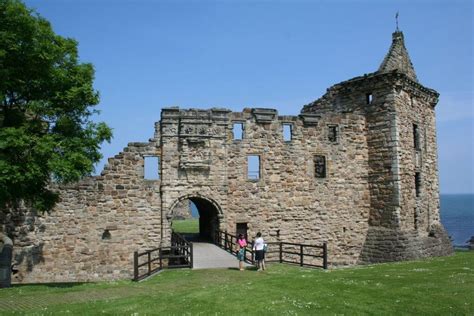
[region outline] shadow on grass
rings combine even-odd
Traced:
[[[257,267],[253,266],[246,266],[248,267],[244,267],[244,271],[256,271],[258,270]],[[239,271],[239,268],[237,267],[230,267],[226,269],[229,270]]]
[[[11,288],[17,288],[29,286],[28,287],[41,287],[62,288],[72,288],[78,286],[80,286],[86,284],[93,284],[93,282],[65,282],[63,283],[36,283],[16,284],[12,284]]]

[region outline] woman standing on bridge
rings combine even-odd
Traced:
[[[265,243],[263,238],[261,232],[258,232],[256,236],[257,237],[254,243],[253,249],[255,252],[255,260],[257,261],[257,265],[258,271],[265,270],[264,253],[264,251]]]
[[[246,245],[247,247],[247,242],[243,234],[239,234],[237,242],[239,248],[238,250],[237,257],[239,261],[239,267],[240,271],[243,271],[244,269],[245,251]]]

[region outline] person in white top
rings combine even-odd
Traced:
[[[265,244],[264,239],[260,236],[262,236],[260,232],[258,232],[256,236],[257,237],[255,241],[254,242],[253,249],[255,252],[255,260],[257,261],[257,265],[258,271],[265,270],[265,266],[264,257],[265,253],[264,250]]]

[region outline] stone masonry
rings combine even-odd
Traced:
[[[404,43],[403,34],[398,31],[393,34],[392,45],[378,71],[339,83],[329,88],[321,98],[303,107],[299,116],[282,116],[274,109],[246,108],[241,113],[218,108],[208,110],[164,108],[152,139],[145,143],[131,143],[120,153],[109,160],[101,175],[85,179],[79,183],[59,188],[61,200],[53,211],[41,215],[31,209],[2,218],[3,228],[14,241],[14,259],[18,272],[12,280],[18,283],[112,280],[132,277],[133,252],[170,244],[171,221],[193,202],[199,211],[201,235],[212,239],[213,231],[218,228],[235,234],[237,225],[246,225],[250,237],[261,231],[267,241],[284,241],[313,244],[328,243],[329,263],[331,267],[366,263],[403,260],[429,256],[448,255],[452,253],[450,241],[440,222],[435,115],[438,93],[419,84]],[[145,157],[159,157],[159,179],[149,180],[144,178]],[[258,170],[248,177],[248,156],[256,156],[259,163]],[[233,134],[234,127],[242,127],[242,137]],[[291,130],[291,139],[284,139],[284,128]]]

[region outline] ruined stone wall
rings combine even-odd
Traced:
[[[190,206],[190,201],[186,199],[187,200],[182,200],[173,208],[172,213],[172,219],[175,220],[182,220],[191,219],[192,217]]]
[[[27,283],[36,282],[61,282],[107,280],[130,278],[132,269],[134,251],[150,248],[160,242],[161,221],[159,183],[155,181],[143,181],[143,155],[156,154],[158,150],[154,143],[146,144],[132,143],[123,152],[111,159],[101,176],[89,178],[77,184],[60,188],[60,201],[52,212],[44,214],[37,214],[32,210],[17,214],[16,224],[10,227],[10,233],[14,238],[14,253],[13,260],[19,272],[14,275],[13,282]]]
[[[332,103],[326,108],[319,108],[310,113],[304,113],[302,117],[278,116],[276,112],[248,109],[241,113],[233,113],[232,121],[244,122],[244,139],[234,140],[228,147],[229,175],[229,218],[227,222],[227,229],[235,232],[235,223],[242,222],[248,223],[249,235],[253,237],[260,230],[267,241],[285,241],[312,244],[320,244],[324,241],[328,242],[331,265],[355,264],[363,245],[368,224],[369,204],[369,195],[367,177],[367,166],[368,152],[365,131],[365,117],[363,112],[344,113],[349,105],[341,103],[336,108]],[[247,179],[247,155],[260,155],[261,177],[257,182]],[[322,155],[326,157],[327,169],[327,178],[315,178],[314,155]],[[287,142],[283,140],[282,123],[292,124],[292,140]],[[336,141],[329,141],[329,126],[337,126],[338,134]],[[305,119],[304,115],[315,115]]]
[[[226,221],[227,197],[227,184],[226,141],[228,130],[228,110],[223,109],[201,110],[181,110],[177,108],[169,108],[162,111],[160,126],[162,138],[162,177],[161,184],[163,223],[163,233],[162,240],[164,245],[169,245],[171,238],[171,229],[172,213],[175,205],[184,199],[195,197],[201,197],[214,202],[219,212],[220,222],[223,226]]]

